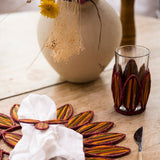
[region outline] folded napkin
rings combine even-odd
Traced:
[[[57,125],[50,125],[48,129],[46,130],[36,130],[33,124],[29,124],[21,123],[23,136],[22,137],[15,147],[11,152],[9,158],[11,160],[85,160],[84,152],[83,151],[83,139],[82,135],[76,132],[75,131],[64,126],[59,124]],[[21,119],[34,119],[42,121],[54,119],[58,118],[57,117],[56,106],[54,102],[48,97],[44,95],[39,95],[31,94],[22,101],[20,108],[18,112],[18,118]]]

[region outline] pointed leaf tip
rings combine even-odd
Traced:
[[[109,158],[99,157],[86,157],[85,160],[113,160]]]
[[[80,133],[85,137],[100,133],[105,132],[106,132],[115,124],[112,122],[92,122],[94,123],[90,123],[83,126],[76,130],[76,131]]]
[[[86,146],[90,146],[105,145],[110,145],[115,144],[119,142],[125,138],[125,134],[119,133],[111,133],[103,132],[105,133],[96,134],[87,138],[84,138],[84,145]]]
[[[81,113],[76,115],[69,120],[67,126],[69,128],[76,129],[88,123],[92,120],[94,112],[93,114],[93,111],[85,111],[87,112],[83,112]]]
[[[4,114],[0,113],[0,128],[5,128],[3,129],[8,128],[9,128],[15,125],[12,119],[8,116]]]
[[[49,124],[45,122],[40,122],[42,121],[38,122],[35,126],[36,129],[41,130],[47,130],[49,128]]]
[[[142,94],[141,91],[142,93],[141,85],[139,81],[137,76],[132,74],[133,75],[130,75],[128,79],[126,81],[123,87],[122,94],[122,102],[125,107],[127,110],[128,111],[132,112],[132,111],[134,112],[140,101],[141,95]]]
[[[57,111],[57,119],[60,120],[66,120],[70,119],[71,115],[72,117],[73,112],[73,108],[71,104],[67,104],[63,105],[63,106],[58,108]]]
[[[15,122],[19,123],[18,117],[17,113],[20,107],[20,105],[18,104],[14,104],[11,109],[10,111],[10,115]]]
[[[119,72],[115,72],[113,75],[112,80],[112,87],[111,85],[112,91],[114,102],[115,107],[117,108],[121,106],[121,99],[122,85],[122,78]]]
[[[124,81],[126,81],[130,75],[134,74],[134,75],[138,76],[138,68],[136,63],[134,59],[130,59],[127,64],[124,70],[123,77],[124,75]]]
[[[151,76],[149,71],[147,71],[144,76],[142,80],[142,91],[143,89],[141,104],[142,102],[142,107],[144,110],[147,103],[149,97],[151,85]]]
[[[90,148],[85,148],[84,151],[86,156],[98,157],[113,158],[120,157],[126,155],[130,153],[130,149],[125,147],[112,145],[103,145],[99,146],[95,146]]]
[[[4,132],[3,137],[4,141],[10,146],[14,148],[15,146],[21,138],[23,136],[21,135],[16,133]]]

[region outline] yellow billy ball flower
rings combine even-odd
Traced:
[[[59,11],[59,8],[58,3],[55,3],[54,0],[42,0],[41,3],[42,4],[38,6],[42,9],[41,10],[40,13],[48,18],[49,17],[50,18],[54,18],[58,15]]]

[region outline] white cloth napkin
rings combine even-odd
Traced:
[[[83,139],[82,135],[62,125],[51,125],[50,124],[49,129],[43,131],[35,129],[35,127],[31,124],[29,124],[21,123],[23,136],[22,137],[15,147],[11,152],[9,158],[11,160],[67,160],[85,160],[85,158],[83,150]],[[39,95],[31,94],[22,101],[18,114],[19,119],[34,119],[43,121],[44,120],[56,119],[57,115],[56,110],[56,106],[54,102],[48,97],[44,95]]]

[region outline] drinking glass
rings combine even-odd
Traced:
[[[133,115],[141,113],[146,109],[146,106],[148,99],[150,91],[151,83],[151,78],[149,68],[149,62],[150,50],[147,48],[143,46],[133,45],[125,45],[127,46],[122,46],[118,47],[115,51],[115,64],[113,69],[112,78],[112,85],[111,85],[114,102],[114,107],[117,112],[127,115]]]

